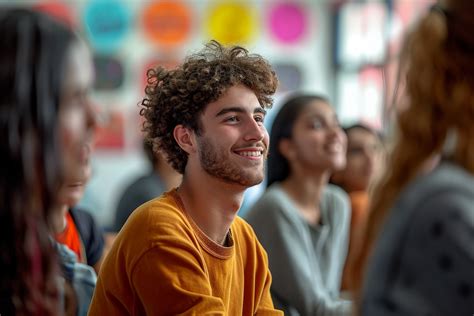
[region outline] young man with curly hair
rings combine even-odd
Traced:
[[[283,315],[274,309],[269,290],[271,281],[266,254],[249,225],[236,215],[246,189],[261,182],[264,176],[264,163],[270,138],[263,124],[266,110],[272,103],[271,97],[277,86],[276,76],[267,61],[260,56],[250,54],[242,47],[224,47],[212,40],[202,52],[189,56],[179,68],[168,71],[159,67],[148,72],[148,83],[141,113],[145,118],[144,128],[148,138],[159,149],[165,152],[171,165],[184,176],[178,188],[144,204],[134,211],[121,231],[102,267],[89,315]]]

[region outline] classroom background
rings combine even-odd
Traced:
[[[143,98],[147,69],[156,65],[171,67],[181,62],[186,54],[199,50],[211,38],[226,44],[239,44],[268,59],[276,71],[281,84],[275,98],[274,108],[270,110],[266,123],[270,129],[272,116],[285,96],[294,91],[312,92],[328,96],[334,106],[343,125],[361,121],[381,130],[389,128],[387,123],[392,110],[391,96],[396,78],[396,60],[403,33],[434,0],[306,0],[261,0],[247,1],[205,0],[85,0],[27,1],[1,0],[0,6],[33,6],[64,18],[86,38],[93,51],[96,76],[93,98],[101,123],[97,133],[97,140],[93,160],[93,175],[87,187],[84,199],[80,204],[94,215],[99,224],[108,229],[112,223],[118,200],[126,186],[149,167],[142,150],[140,103]],[[263,184],[247,190],[241,213],[262,193]]]

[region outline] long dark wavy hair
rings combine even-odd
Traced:
[[[289,97],[281,107],[273,122],[270,133],[270,145],[267,169],[267,188],[275,182],[280,182],[286,179],[290,174],[291,170],[287,159],[283,156],[279,150],[279,144],[282,139],[291,138],[294,125],[296,121],[307,106],[311,103],[316,101],[328,103],[328,99],[320,95],[296,95]]]
[[[394,202],[405,186],[418,175],[424,164],[437,154],[441,154],[451,130],[456,133],[457,141],[449,159],[474,175],[474,65],[473,61],[474,51],[474,0],[444,0],[442,5],[437,4],[421,18],[417,25],[407,34],[401,54],[400,67],[405,70],[405,97],[400,105],[404,109],[397,114],[397,138],[389,156],[388,164],[384,175],[373,193],[366,231],[354,270],[352,282],[360,297],[365,269],[374,244]]]
[[[193,130],[199,135],[201,131],[199,117],[209,103],[215,101],[230,87],[238,84],[242,84],[254,92],[262,107],[269,108],[273,105],[271,96],[275,93],[278,83],[276,75],[267,60],[256,54],[250,54],[245,48],[238,46],[225,47],[216,41],[210,41],[201,52],[188,56],[182,65],[172,70],[167,70],[160,66],[147,72],[147,86],[145,90],[146,96],[142,102],[142,107],[140,114],[145,117],[144,130],[148,140],[167,154],[168,160],[175,169],[182,174],[187,163],[187,154],[176,142],[173,135],[174,126],[181,124]]]
[[[1,315],[53,315],[58,313],[58,297],[56,273],[56,258],[52,249],[47,228],[47,221],[55,193],[59,186],[61,171],[57,166],[61,166],[57,133],[58,115],[66,57],[71,44],[76,38],[73,32],[66,27],[43,14],[26,9],[0,9],[0,165],[2,169],[0,180],[0,311]]]

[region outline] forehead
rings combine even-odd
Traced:
[[[94,74],[90,53],[86,45],[81,40],[76,40],[71,44],[67,54],[65,68],[64,85],[65,89],[75,89],[78,87],[82,88],[82,87],[86,88],[91,84],[93,80]]]
[[[240,108],[242,111],[252,113],[257,109],[263,109],[259,102],[254,92],[250,89],[242,85],[234,85],[236,86],[229,87],[216,101],[209,103],[206,107],[203,112],[203,116],[213,116],[217,115],[220,111],[226,108]]]
[[[327,102],[323,101],[316,100],[310,102],[304,106],[299,115],[300,118],[308,118],[315,117],[325,119],[333,119],[336,115],[335,111],[334,110]]]
[[[362,128],[353,128],[347,132],[348,141],[351,142],[358,142],[356,143],[365,142],[378,142],[379,140],[378,136],[376,136],[373,132],[366,130]]]

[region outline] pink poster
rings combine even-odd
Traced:
[[[276,40],[284,44],[294,44],[301,40],[306,34],[308,26],[307,17],[304,8],[300,5],[296,3],[281,3],[270,8],[268,19],[269,28],[271,33]]]

